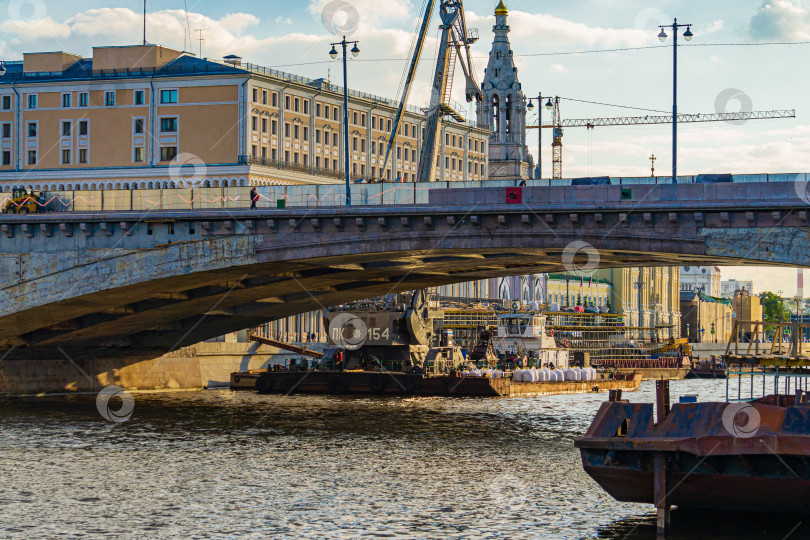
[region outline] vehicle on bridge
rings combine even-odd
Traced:
[[[11,194],[11,197],[5,200],[2,209],[2,213],[15,214],[22,214],[46,212],[46,196],[45,192],[32,190],[27,188],[14,188]]]

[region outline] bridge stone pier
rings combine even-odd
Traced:
[[[716,184],[450,189],[430,191],[430,204],[368,207],[317,207],[280,210],[187,210],[140,212],[56,213],[0,216],[0,393],[23,371],[33,378],[27,388],[39,389],[32,373],[49,362],[70,362],[88,375],[70,388],[87,389],[115,382],[116,370],[201,341],[278,318],[350,301],[399,291],[500,276],[602,267],[657,266],[696,264],[807,266],[810,259],[810,207],[792,183]]]

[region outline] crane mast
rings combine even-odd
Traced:
[[[563,130],[561,126],[561,118],[559,97],[555,97],[553,111],[553,129],[552,152],[553,167],[552,176],[553,179],[562,179],[562,144]]]

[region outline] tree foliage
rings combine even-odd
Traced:
[[[760,301],[763,307],[764,320],[774,322],[784,322],[789,320],[789,314],[784,305],[782,298],[774,293],[770,292],[765,292],[760,295]]]

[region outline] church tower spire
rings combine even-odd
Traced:
[[[492,179],[528,179],[533,166],[526,144],[526,100],[519,81],[508,36],[510,29],[507,22],[508,10],[505,3],[501,0],[495,10],[494,40],[482,86],[483,100],[478,106],[478,123],[489,126],[494,132],[490,139],[488,177]]]

